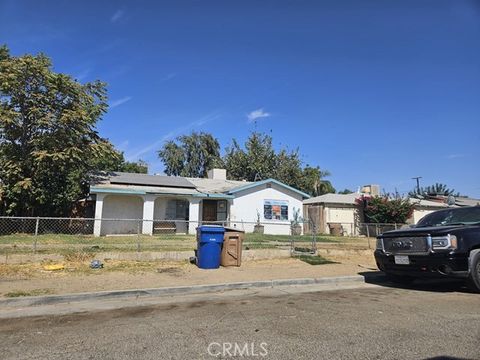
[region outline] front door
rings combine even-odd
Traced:
[[[217,221],[217,202],[214,200],[203,200],[203,211],[202,220],[206,222],[212,222]]]

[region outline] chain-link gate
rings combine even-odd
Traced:
[[[308,222],[310,233],[310,237],[307,241],[308,235],[295,235],[292,228],[291,241],[291,256],[304,255],[317,255],[317,246],[316,242],[317,232],[317,227],[315,223],[311,221]]]

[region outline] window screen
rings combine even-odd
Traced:
[[[288,219],[288,201],[274,200],[264,200],[264,219],[268,220],[272,220],[287,221]]]
[[[225,200],[218,200],[217,203],[217,219],[218,221],[222,221],[227,220],[227,201]]]

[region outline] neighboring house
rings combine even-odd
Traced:
[[[329,234],[332,226],[339,223],[342,227],[342,232],[347,235],[357,235],[362,233],[364,218],[362,207],[356,201],[360,196],[369,194],[355,193],[349,194],[327,194],[305,200],[304,203],[304,213],[309,220],[316,225],[317,232]],[[434,211],[448,207],[448,204],[425,200],[420,200],[412,198],[408,200],[416,205],[415,206],[412,216],[407,222],[411,224],[417,223],[422,217]],[[305,232],[312,231],[306,227]]]
[[[304,201],[304,213],[307,219],[316,225],[316,232],[330,234],[330,228],[329,224],[342,224],[343,230],[348,235],[359,234],[359,224],[363,223],[363,212],[355,200],[362,195],[357,193],[349,194],[326,194],[316,197],[308,199]]]
[[[438,210],[450,207],[446,203],[433,201],[429,200],[423,200],[425,199],[420,200],[415,198],[410,198],[409,201],[415,205],[413,213],[410,219],[406,222],[410,224],[415,224],[422,218],[426,215]]]
[[[127,234],[139,232],[150,235],[163,229],[172,230],[176,233],[194,233],[197,226],[202,223],[225,223],[248,232],[253,232],[258,212],[266,234],[290,234],[290,224],[294,208],[299,209],[302,215],[302,203],[309,195],[273,179],[255,182],[235,181],[227,180],[225,169],[214,169],[209,171],[208,178],[190,178],[115,172],[90,186],[90,193],[96,196],[94,235]],[[125,219],[122,221],[116,221],[112,219]]]
[[[460,206],[480,206],[480,199],[471,198],[465,197],[456,197],[455,200],[455,205]]]

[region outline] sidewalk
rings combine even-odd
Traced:
[[[88,261],[65,263],[65,269],[58,271],[45,271],[42,263],[0,265],[0,298],[6,298],[26,296],[72,294],[72,293],[168,287],[231,283],[303,278],[316,278],[357,275],[359,273],[376,269],[373,255],[369,256],[357,254],[348,255],[330,255],[325,258],[336,263],[320,265],[310,265],[296,258],[249,261],[244,262],[241,267],[231,267],[212,270],[203,270],[185,261],[124,261],[110,260],[104,262],[104,269],[94,270],[88,268]]]

